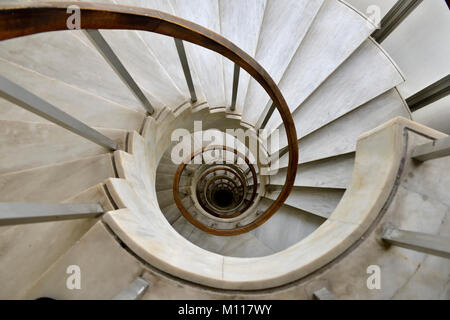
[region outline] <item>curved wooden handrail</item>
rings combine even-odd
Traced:
[[[290,194],[295,180],[298,162],[298,143],[295,125],[288,106],[280,90],[275,82],[259,63],[249,55],[225,38],[218,34],[197,24],[160,11],[149,9],[118,5],[81,2],[44,2],[45,3],[5,4],[0,5],[0,40],[10,39],[22,36],[45,32],[61,30],[67,30],[67,20],[69,16],[66,9],[70,6],[77,6],[81,11],[81,29],[124,29],[148,31],[184,40],[214,51],[226,57],[248,72],[265,90],[280,114],[285,128],[288,142],[289,160],[285,183],[278,197],[264,213],[254,223],[250,228],[239,228],[240,232],[231,235],[247,232],[266,222],[281,206]]]

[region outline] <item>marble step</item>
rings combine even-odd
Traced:
[[[187,220],[184,216],[180,214],[180,215],[172,224],[172,226],[175,230],[178,233],[186,239],[188,239],[190,236],[197,228]]]
[[[296,125],[297,133],[299,139],[321,128],[327,124],[361,106],[404,81],[403,77],[396,66],[379,45],[371,39],[368,39],[305,101],[292,115],[294,121]],[[280,148],[287,145],[285,129],[280,127]]]
[[[257,48],[255,58],[270,75],[277,84],[280,81],[293,56],[296,52],[324,1],[324,0],[280,0],[276,1],[268,1],[266,6]],[[260,85],[256,81],[252,79],[249,84],[242,117],[242,122],[252,125],[256,124],[268,100],[268,96]]]
[[[181,215],[181,213],[175,203],[161,209],[163,213],[167,220],[171,225],[176,222]],[[192,206],[193,204],[191,199],[190,196],[184,196],[186,197],[182,197],[181,201],[183,205],[187,208]]]
[[[158,62],[162,65],[173,82],[185,97],[190,97],[189,91],[173,38],[155,33],[143,31],[134,31],[145,44],[148,49]],[[152,9],[175,15],[175,12],[171,2],[166,0],[121,0],[120,4],[140,7]],[[192,65],[191,57],[187,51],[187,57],[189,62],[191,75],[192,77],[198,101],[205,101],[206,99],[201,85],[195,70]],[[105,0],[96,0],[96,2],[105,2]],[[109,2],[116,2],[113,0],[106,0]]]
[[[314,187],[323,188],[346,189],[350,182],[352,175],[354,163],[354,152],[346,154],[298,165],[296,178],[294,184],[297,187]],[[277,171],[277,174],[269,176],[269,185],[284,185],[286,178],[287,168],[285,167]]]
[[[374,25],[370,23],[357,12],[340,1],[326,0],[321,8],[308,32],[280,81],[279,86],[292,113],[311,93],[350,56],[375,29]],[[268,130],[278,127],[282,122],[279,112],[275,111],[266,126]]]
[[[172,225],[177,232],[192,243],[206,250],[227,256],[242,257],[255,257],[268,255],[274,253],[274,251],[266,246],[253,235],[249,233],[236,236],[225,237],[215,236],[202,231],[190,223],[190,222],[181,215]],[[193,207],[187,209],[193,211]]]
[[[171,187],[164,190],[160,190],[156,192],[157,197],[157,201],[160,208],[168,207],[169,206],[175,203],[173,197],[173,190]]]
[[[178,167],[178,165],[171,163],[170,156],[168,160],[166,157],[166,159],[163,158],[158,165],[157,172],[156,174],[171,174],[173,175],[176,171]],[[168,161],[166,162],[167,159]],[[164,159],[164,163],[163,161]]]
[[[22,299],[30,299],[32,300],[43,297],[51,297],[57,300],[109,300],[126,288],[136,279],[136,275],[141,274],[143,269],[142,264],[123,248],[117,238],[105,224],[99,221],[90,229],[45,272],[41,276],[37,281]],[[67,290],[68,266],[75,265],[79,266],[81,273],[81,288],[78,290]]]
[[[12,62],[56,80],[61,81],[71,86],[82,89],[94,95],[137,111],[145,111],[141,104],[99,53],[85,43],[72,31],[57,31],[53,32],[42,33],[0,42],[0,58]],[[162,106],[161,102],[157,102],[154,97],[148,97],[155,106]]]
[[[252,231],[256,238],[262,242],[267,246],[277,252],[285,249],[303,239],[317,229],[325,220],[323,217],[317,216],[290,206],[282,205],[278,211],[269,220],[259,227]],[[267,207],[274,201],[267,199],[261,199],[261,205]]]
[[[340,189],[311,188],[305,187],[294,187],[284,204],[310,213],[324,218],[328,218],[336,207],[345,191]],[[267,191],[264,197],[275,201],[280,192],[279,190]]]
[[[239,1],[219,0],[221,35],[225,37],[251,56],[255,56],[257,46],[267,0],[249,0]],[[226,105],[228,113],[238,115],[242,114],[249,82],[251,78],[249,74],[244,70],[240,70],[239,84],[238,89],[236,103],[236,108],[233,112],[229,108],[231,104],[233,85],[234,63],[227,58],[223,58],[224,76]]]
[[[109,153],[110,151],[57,125],[50,124],[19,121],[14,121],[0,120],[0,153],[2,156],[0,159],[0,174],[30,169],[92,156]],[[113,140],[118,142],[121,149],[123,149],[126,141],[127,131],[111,129],[103,129],[95,128],[101,133]]]
[[[223,71],[223,63],[221,55],[205,48],[189,43],[185,43],[185,48],[190,57],[190,67],[195,70],[207,101],[212,108],[226,105]],[[220,24],[219,1],[215,0],[206,1],[200,0],[192,0],[188,1],[182,0],[170,0],[174,10],[174,14],[179,17],[192,21],[217,33],[220,33]]]
[[[397,116],[401,116],[407,118],[412,118],[407,106],[397,89],[391,89],[349,113],[337,119],[316,131],[309,134],[299,140],[299,163],[304,163],[332,157],[353,152],[356,150],[356,145],[358,137],[362,134],[369,131],[391,119]],[[279,163],[280,168],[288,166],[288,153],[280,158]]]
[[[59,163],[41,167],[0,175],[0,201],[5,202],[59,202],[64,200],[87,189],[92,186],[102,182],[107,178],[116,176],[113,166],[111,154],[104,154],[91,157],[84,158],[68,162]]]
[[[259,240],[252,233],[247,233],[235,236],[222,237],[209,234],[199,229],[195,228],[190,234],[188,240],[200,247],[206,250],[226,256],[239,257],[245,258],[258,257],[269,255],[275,252],[275,251]]]
[[[0,259],[0,267],[2,271],[0,274],[0,281],[2,284],[1,298],[10,299],[22,299],[25,293],[42,275],[45,271],[93,226],[100,218],[89,218],[72,220],[17,225],[15,226],[4,226],[0,227],[0,241],[2,244],[2,257],[9,257]],[[100,203],[105,211],[115,210],[107,196],[102,184],[98,184],[64,201],[70,203],[74,202],[95,203]],[[2,293],[7,293],[9,296],[2,296]]]
[[[161,173],[156,175],[156,181],[155,185],[156,187],[156,191],[165,190],[172,188],[174,181],[174,173],[172,174],[161,174]],[[191,183],[191,178],[186,176],[187,175],[182,175],[179,182],[179,186],[189,186]]]
[[[98,127],[131,130],[137,130],[141,127],[145,117],[144,112],[137,112],[117,103],[111,101],[83,89],[78,88],[59,80],[51,78],[43,74],[7,61],[0,58],[0,67],[3,76],[14,82],[65,112],[88,125]],[[50,123],[49,121],[4,99],[0,99],[0,120],[16,120],[46,123]]]
[[[130,30],[101,30],[101,34],[105,39],[126,69],[143,92],[149,93],[149,101],[153,104],[152,97],[156,97],[162,104],[171,108],[175,108],[184,103],[190,98],[176,86],[168,73],[153,52],[153,48],[148,45],[136,31]],[[174,49],[170,47],[165,50]],[[174,59],[173,63],[178,61]],[[182,70],[180,64],[180,72]]]

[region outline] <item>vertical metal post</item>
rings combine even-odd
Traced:
[[[423,89],[412,96],[406,99],[406,103],[407,103],[411,111],[412,112],[416,111],[432,103],[449,95],[450,93],[450,75],[448,75],[436,82]]]
[[[272,102],[271,104],[268,111],[265,116],[264,119],[259,128],[262,129],[264,129],[271,117],[275,109],[275,106]]]
[[[86,34],[92,43],[108,63],[111,67],[137,98],[143,105],[150,115],[154,114],[154,109],[150,102],[129,73],[123,65],[117,56],[109,45],[98,30],[90,29],[85,30]]]
[[[0,204],[0,226],[43,222],[75,219],[92,218],[100,215],[105,212],[100,204],[92,203],[26,203],[4,202]]]
[[[395,29],[399,25],[403,22],[406,18],[423,0],[399,0],[385,16],[381,22],[381,28],[374,32],[372,36],[379,44],[386,39]]]
[[[422,233],[396,229],[391,226],[386,226],[382,236],[382,240],[390,244],[409,249],[450,259],[450,237],[446,237]]]
[[[61,110],[47,102],[25,89],[1,76],[0,77],[0,97],[4,98],[9,101],[54,123],[64,128],[93,142],[111,150],[118,150],[118,143],[112,140]]]
[[[412,157],[413,158],[420,161],[424,161],[450,156],[450,136],[440,139],[418,146],[413,150]]]
[[[313,293],[313,298],[317,300],[336,300],[336,297],[326,288],[321,288]]]
[[[175,43],[179,57],[183,70],[187,84],[191,97],[191,102],[193,103],[197,102],[197,98],[189,66],[184,46],[183,41],[179,39],[175,38],[174,39]]]
[[[240,66],[236,64],[234,66],[233,83],[232,94],[232,98],[230,110],[233,111],[235,110],[239,83],[240,70]]]
[[[136,300],[142,297],[149,286],[150,284],[144,279],[140,277],[137,278],[137,279],[133,281],[130,285],[117,295],[112,299],[114,300]]]

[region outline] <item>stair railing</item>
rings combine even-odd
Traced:
[[[0,41],[39,33],[62,30],[69,30],[67,23],[69,8],[76,7],[80,12],[80,29],[86,30],[91,39],[104,56],[123,80],[144,105],[149,114],[153,113],[153,108],[137,86],[120,63],[102,37],[98,29],[122,29],[148,31],[174,38],[191,95],[192,103],[197,100],[184,51],[182,41],[186,41],[214,51],[231,60],[235,65],[233,88],[232,109],[235,104],[240,68],[244,69],[256,81],[262,86],[271,99],[274,107],[280,113],[286,132],[288,142],[289,162],[285,182],[279,195],[269,208],[255,220],[251,227],[234,229],[241,233],[249,231],[264,223],[281,207],[291,192],[295,180],[298,161],[298,147],[296,130],[294,122],[287,104],[277,84],[257,61],[224,37],[206,28],[194,23],[157,10],[117,5],[81,2],[46,2],[38,3],[0,4]],[[114,150],[118,149],[118,144],[76,119],[17,85],[2,77],[0,83],[0,96],[5,98],[73,132],[109,149]]]

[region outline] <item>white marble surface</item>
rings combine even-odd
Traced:
[[[0,68],[2,71],[2,75],[65,112],[85,123],[91,126],[132,130],[136,130],[141,126],[144,119],[144,113],[140,111],[138,112],[128,108],[127,105],[122,105],[85,90],[66,83],[60,80],[52,78],[10,62],[0,58]],[[49,123],[47,120],[3,99],[0,99],[0,119],[9,120],[16,120]]]
[[[65,162],[97,155],[110,153],[110,151],[57,125],[49,124],[18,121],[8,121],[0,120],[0,154],[2,155],[0,159],[0,175],[5,173],[24,170],[49,165],[56,163]],[[124,148],[127,132],[122,130],[106,129],[99,129],[98,131],[113,140],[119,142],[120,148]]]
[[[301,163],[337,155],[352,152],[356,149],[356,141],[360,135],[393,118],[399,116],[406,118],[410,118],[410,113],[404,101],[396,89],[391,89],[363,105],[359,108],[341,117],[324,127],[300,140],[299,145],[300,150],[303,150],[299,158],[299,162]],[[339,132],[339,134],[334,133]]]
[[[336,119],[361,106],[378,96],[393,88],[405,80],[396,66],[382,49],[372,39],[368,39],[308,98],[292,115],[295,123],[296,123],[297,135],[299,139],[317,130]],[[286,145],[286,138],[284,130],[280,130],[280,147]]]
[[[256,238],[263,242],[275,252],[281,251],[293,245],[306,237],[319,227],[325,220],[324,218],[316,216],[293,207],[282,205],[274,216],[260,227],[252,231]],[[271,201],[263,198],[262,203],[270,203]]]
[[[43,33],[0,42],[0,57],[6,60],[13,62],[54,79],[62,81],[69,85],[78,87],[91,93],[122,105],[128,108],[140,111],[144,111],[141,105],[126,86],[115,73],[108,64],[97,52],[93,51],[91,47],[87,46],[69,31],[54,31],[56,32]]]
[[[172,174],[157,174],[156,177],[156,189],[157,191],[169,189],[173,187],[174,179],[174,170]],[[190,186],[191,180],[190,178],[184,175],[180,177],[179,184],[180,187],[185,186]]]
[[[306,34],[312,22],[323,3],[323,0],[268,0],[266,7],[255,58],[276,82],[279,82],[294,55]],[[258,120],[267,102],[268,96],[259,84],[254,80],[250,80],[241,121],[251,124],[255,124]]]
[[[372,134],[361,139],[359,145],[362,149],[356,158],[354,176],[351,185],[336,209],[327,221],[306,238],[294,245],[265,259],[264,264],[262,258],[256,259],[245,259],[225,258],[224,271],[225,279],[241,288],[262,288],[264,283],[273,285],[281,280],[306,275],[325,263],[332,260],[360,237],[363,232],[378,214],[387,199],[395,180],[401,157],[403,120],[396,120],[376,130]],[[263,276],[268,270],[272,270],[270,276]],[[373,152],[375,147],[377,151],[375,157]],[[283,260],[282,266],[277,262]]]
[[[190,57],[190,67],[195,70],[206,98],[211,107],[225,106],[226,105],[223,71],[223,65],[222,56],[217,53],[199,46],[188,43],[185,43],[186,50]],[[194,22],[207,28],[217,33],[220,33],[220,17],[218,0],[203,1],[201,0],[192,0],[188,1],[182,0],[171,0],[171,4],[173,5],[175,14],[180,17]]]
[[[151,32],[139,31],[135,31],[139,37],[143,40],[152,53],[164,68],[176,86],[185,96],[190,98],[189,92],[186,81],[175,45],[174,40],[170,37],[157,34]],[[175,15],[174,9],[171,2],[166,0],[114,0],[115,3],[126,5],[135,6],[158,10],[170,14]],[[192,65],[191,57],[187,54],[194,85],[198,99],[205,102],[205,96],[196,72]],[[105,0],[96,0],[99,2],[105,2]]]
[[[375,131],[372,136],[363,137],[361,144],[364,148],[363,155],[357,158],[356,174],[365,178],[352,181],[353,185],[329,220],[307,237],[290,248],[272,255],[261,258],[235,258],[218,256],[194,246],[175,232],[153,202],[139,196],[142,191],[133,191],[143,185],[130,184],[123,180],[113,179],[108,181],[108,187],[113,197],[120,206],[129,208],[105,216],[105,220],[121,239],[139,255],[156,266],[181,277],[186,277],[207,285],[225,288],[262,288],[290,281],[295,277],[308,273],[334,258],[358,238],[381,207],[389,193],[389,187],[393,182],[400,158],[396,151],[400,149],[401,139],[399,133],[403,130],[398,120]],[[375,144],[382,155],[381,159],[372,156]],[[176,241],[179,243],[167,247],[168,241]],[[284,262],[282,267],[278,263],[281,258]],[[183,255],[175,252],[182,249]],[[253,268],[247,268],[250,262]],[[194,250],[201,250],[196,255]],[[375,170],[374,166],[383,170]],[[149,226],[146,221],[152,221]],[[201,256],[201,262],[196,259]],[[356,198],[351,195],[357,193]],[[309,253],[306,257],[305,252]]]
[[[50,297],[57,300],[72,299],[85,299],[89,300],[94,299],[102,299],[107,300],[111,299],[123,290],[141,274],[143,265],[123,249],[111,233],[106,228],[102,222],[98,222],[71,248],[50,268],[43,274],[41,278],[27,293],[25,298],[30,299],[35,299],[41,297]],[[67,268],[71,265],[76,265],[80,267],[81,275],[81,288],[78,290],[68,290],[66,285],[68,277]]]
[[[369,23],[360,15],[340,2],[333,0],[326,0],[316,17],[303,42],[297,51],[279,84],[281,90],[291,111],[293,111],[302,104],[308,96],[358,48],[362,42],[368,38],[375,27]],[[275,129],[282,121],[278,112],[274,113],[266,127]]]
[[[115,176],[110,153],[81,159],[73,161],[60,163],[7,174],[0,175],[0,201],[9,202],[58,202],[66,199],[92,186],[102,182],[106,179]]]
[[[2,271],[0,274],[0,297],[3,299],[23,299],[26,292],[58,258],[62,255],[92,227],[97,222],[99,218],[84,219],[19,225],[13,226],[4,226],[0,227],[0,241],[1,245],[0,254],[0,267]],[[113,206],[109,201],[106,195],[102,184],[98,184],[63,202],[69,202],[100,203],[106,211],[113,210]]]
[[[105,39],[133,78],[142,90],[151,94],[152,97],[155,97],[165,105],[174,108],[185,102],[189,98],[182,93],[172,80],[166,70],[153,53],[152,47],[148,46],[136,32],[123,30],[102,30],[101,32]],[[148,99],[152,102],[151,98]]]
[[[193,232],[189,235],[188,240],[206,250],[226,256],[241,257],[245,258],[248,257],[257,257],[269,255],[275,251],[259,240],[252,233],[247,233],[237,236],[225,237],[215,236],[204,232],[195,228]]]
[[[303,187],[335,188],[340,189],[346,189],[350,183],[354,162],[354,154],[350,153],[317,161],[301,164],[298,167],[294,186]],[[270,185],[284,185],[286,178],[287,169],[286,167],[279,170],[277,174],[270,176]]]
[[[208,252],[194,245],[184,238],[173,229],[163,215],[159,208],[151,202],[141,197],[133,190],[137,188],[124,180],[113,179],[106,182],[114,200],[120,200],[120,206],[128,208],[109,213],[104,216],[105,223],[112,228],[118,237],[123,241],[139,256],[154,266],[178,276],[186,277],[191,280],[206,284],[213,284],[215,279],[221,278],[222,256]]]
[[[299,140],[299,163],[308,163],[308,162],[349,153],[355,151],[357,139],[360,135],[393,118],[399,116],[409,119],[411,115],[403,99],[396,89],[391,89],[349,113],[337,119],[316,131],[309,134]],[[288,159],[287,154],[280,158],[278,165],[282,168],[288,166]],[[339,134],[334,133],[339,132]]]
[[[424,254],[405,249],[393,247],[387,249],[381,246],[377,237],[379,229],[362,236],[378,215],[389,196],[397,174],[403,148],[403,130],[406,126],[434,137],[445,136],[399,118],[361,136],[356,148],[355,170],[349,189],[331,217],[316,230],[306,236],[313,224],[305,221],[304,229],[298,231],[307,237],[295,245],[291,234],[277,242],[289,248],[275,254],[258,258],[245,258],[225,257],[208,252],[190,243],[174,231],[159,209],[154,186],[156,165],[167,143],[167,134],[177,126],[187,126],[192,117],[167,112],[155,130],[147,126],[144,139],[134,132],[129,142],[129,153],[117,152],[115,156],[118,174],[129,181],[113,179],[108,182],[109,190],[121,209],[107,214],[104,220],[132,251],[151,264],[178,277],[216,288],[252,290],[278,286],[310,274],[309,280],[296,283],[288,287],[253,294],[248,292],[230,293],[196,288],[199,296],[256,297],[307,297],[312,287],[324,282],[339,298],[417,298],[416,292],[423,292],[422,297],[448,297],[448,261],[430,258]],[[124,250],[101,224],[97,224],[73,247],[46,272],[28,296],[33,298],[44,295],[59,298],[109,298],[128,285],[141,271],[142,266]],[[449,199],[445,187],[448,177],[442,174],[448,167],[448,159],[440,159],[420,166],[408,161],[397,192],[381,222],[393,222],[400,228],[448,235]],[[323,117],[309,123],[299,122],[306,135],[304,139],[316,136],[315,125],[325,125],[323,138],[327,130],[341,130],[352,139],[341,152],[346,152],[355,140],[355,133],[364,127],[350,128],[354,122],[339,121],[356,112],[351,110],[385,92],[381,87],[402,78],[392,64],[383,71],[380,65],[366,60],[375,76],[364,84],[360,74],[350,82],[340,78],[341,67],[318,88],[299,110],[303,116],[324,114],[338,120],[328,123]],[[105,155],[0,176],[0,195],[7,201],[61,201],[65,193],[75,194],[76,190],[113,174],[110,156]],[[64,288],[66,279],[65,266],[75,260],[82,265],[83,270],[89,270],[87,281],[88,292],[70,292]],[[367,277],[365,263],[380,264],[386,271],[382,291],[367,291],[364,281]],[[93,92],[93,88],[81,88],[105,99],[126,102],[128,98],[120,92]],[[333,77],[336,83],[341,81],[343,87],[336,86],[343,94],[339,99],[325,90]],[[51,67],[38,65],[36,60],[25,61],[31,68],[48,75],[55,72]],[[56,83],[65,82],[65,86],[80,85],[80,74],[65,76]],[[362,241],[338,261],[332,261],[357,241]],[[409,132],[410,146],[425,140]],[[208,118],[209,124],[214,124],[224,115],[220,112]],[[361,112],[361,116],[355,116],[351,121],[360,122],[371,117]],[[325,268],[323,274],[311,274],[316,270],[331,262],[332,268]],[[388,65],[390,61],[380,49],[376,55]],[[230,248],[225,250],[230,255],[238,251],[230,241]],[[386,104],[381,99],[372,106],[373,110]],[[330,101],[343,108],[330,111]],[[291,221],[280,214],[280,224]],[[189,5],[179,0],[173,2],[181,7]],[[14,55],[14,51],[5,53],[0,47],[0,54]],[[87,83],[94,84],[92,73]],[[366,94],[365,100],[354,92]],[[176,283],[185,290],[186,283]],[[323,96],[315,97],[323,89]],[[206,116],[198,112],[199,119]],[[293,213],[294,208],[285,207]],[[191,232],[191,236],[201,236]],[[151,297],[159,296],[152,292]],[[126,107],[134,108],[132,103]]]
[[[221,35],[225,37],[251,56],[254,57],[257,46],[267,0],[244,0],[239,1],[219,0]],[[231,102],[233,85],[234,63],[226,58],[223,58],[225,92],[227,112],[234,114],[240,115],[243,110],[248,87],[251,77],[245,70],[241,69],[240,73],[238,90],[236,104],[236,108],[234,112],[229,109]]]
[[[181,213],[175,203],[171,205],[163,208],[161,208],[161,210],[168,221],[171,225],[173,225],[181,215]],[[183,205],[187,208],[193,205],[192,201],[189,195],[181,199]]]
[[[317,188],[294,187],[285,202],[285,204],[319,216],[324,218],[328,218],[337,206],[342,197],[344,190],[339,189]],[[266,193],[265,197],[274,200],[278,197],[280,191],[275,191]]]

